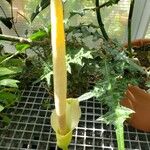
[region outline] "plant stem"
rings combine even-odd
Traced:
[[[31,44],[32,41],[28,39],[22,37],[12,36],[8,35],[0,34],[0,40],[11,41],[12,42],[16,42],[28,44]]]
[[[116,129],[115,128],[117,140],[118,150],[125,150],[124,139],[124,130],[123,125],[124,124],[120,123],[115,125]]]
[[[106,2],[105,2],[97,7],[87,7],[82,10],[85,11],[94,10],[92,11],[98,10],[104,7],[108,7],[112,5],[112,1],[111,3],[111,0],[110,0]],[[113,4],[116,4],[121,0],[116,0],[116,2],[114,3]]]
[[[29,39],[22,37],[13,36],[0,34],[0,40],[9,41],[13,42],[17,42],[25,44],[29,44],[31,46],[44,46],[49,44],[49,39],[46,39],[42,41],[33,41]]]
[[[16,28],[14,20],[13,9],[13,4],[12,0],[10,1],[11,11],[11,15],[13,27],[13,29],[17,36],[19,37],[19,35]]]
[[[104,25],[102,21],[100,10],[101,9],[96,9],[96,14],[98,23],[101,30],[102,34],[107,41],[109,40],[108,34],[107,33],[104,27]],[[95,3],[96,7],[99,7],[99,0],[95,0]]]
[[[131,28],[132,18],[134,6],[135,0],[131,0],[129,12],[128,21],[128,49],[127,49],[129,53],[129,57],[132,57],[132,51],[131,46],[132,48],[131,41]]]
[[[53,56],[52,54],[53,60],[53,71],[54,77],[53,75],[54,81],[54,92],[55,106],[58,122],[59,129],[59,133],[64,136],[67,132],[66,115],[66,102],[67,84],[67,76],[66,61],[65,57],[66,53],[65,49],[65,37],[63,19],[63,9],[62,0],[51,0],[51,25],[52,31],[51,29],[52,38],[52,42],[51,40],[52,46],[52,50]]]
[[[30,22],[27,18],[27,17],[24,16],[24,15],[17,11],[17,14],[21,16],[23,18],[30,24]]]
[[[0,6],[1,9],[5,17],[6,19],[7,17],[7,16],[3,8]]]
[[[11,15],[13,27],[13,29],[17,36],[19,37],[19,35],[16,28],[14,20],[13,9],[13,4],[12,0],[11,0],[10,4],[11,8]]]

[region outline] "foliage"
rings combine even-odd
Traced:
[[[28,44],[20,43],[18,43],[14,46],[16,46],[16,50],[20,53],[24,53],[29,49],[34,52],[34,56],[30,57],[26,59],[26,66],[24,71],[21,76],[22,81],[26,80],[26,84],[28,80],[28,84],[29,83],[33,82],[36,83],[44,79],[46,79],[48,85],[50,86],[50,78],[52,74],[52,64],[51,55],[51,51],[49,47],[49,45],[45,44],[45,46],[36,45],[32,46]],[[38,42],[43,40],[44,43],[44,40],[49,38],[50,34],[50,26],[47,26],[49,27],[43,29],[39,29],[35,31],[30,35],[29,35],[28,39],[32,41],[38,41]],[[32,69],[32,73],[31,71]]]
[[[83,87],[88,84],[87,81],[90,77],[90,75],[86,75],[87,71],[91,72],[94,67],[90,63],[91,60],[93,60],[92,52],[87,48],[80,47],[74,48],[76,47],[70,45],[68,46],[67,47],[67,56],[66,54],[68,77],[69,81],[68,82],[69,91],[68,92],[70,96],[76,95],[77,97],[80,90],[86,91],[87,90]],[[31,46],[28,44],[17,43],[16,46],[17,51],[21,53],[26,51],[29,47],[34,53],[35,51],[36,56],[27,59],[26,62],[26,68],[24,73],[23,71],[22,79],[31,82],[36,81],[33,83],[36,83],[42,80],[46,80],[47,84],[50,89],[53,89],[51,84],[52,80],[51,79],[53,74],[52,67],[52,57],[51,50],[48,45],[41,46],[34,45],[36,46]],[[29,37],[30,40],[35,41],[43,40],[44,41],[47,39],[49,39],[50,27],[45,28],[47,29],[40,29],[36,31],[31,35]],[[81,86],[81,89],[79,88],[79,82]],[[88,67],[92,69],[88,71]],[[86,33],[84,36],[86,37]],[[31,72],[32,69],[32,74]]]
[[[126,91],[128,84],[132,84],[134,85],[139,83],[142,78],[141,73],[142,72],[143,74],[143,69],[141,68],[133,62],[131,64],[131,61],[126,55],[124,51],[118,51],[121,50],[119,44],[118,46],[116,42],[110,41],[113,43],[106,42],[106,44],[104,44],[104,48],[103,50],[104,56],[102,62],[102,67],[99,68],[101,73],[101,78],[97,83],[95,87],[94,86],[93,94],[96,98],[108,107],[108,112],[99,118],[98,120],[103,121],[108,124],[113,124],[115,127],[118,146],[118,150],[124,150],[124,141],[123,124],[126,119],[129,118],[129,115],[134,112],[132,110],[127,108],[120,105],[120,102],[123,98],[125,90]]]
[[[71,47],[67,49],[67,62],[68,80],[68,92],[69,96],[76,97],[80,94],[86,92],[87,89],[88,91],[89,84],[90,83],[86,81],[89,81],[90,75],[88,72],[92,71],[92,65],[90,65],[90,61],[94,60],[93,59],[92,52],[88,50],[85,48],[78,49]]]
[[[79,50],[72,48],[68,48],[68,49],[67,53],[68,51],[66,58],[67,56],[67,69],[70,74],[71,74],[71,64],[75,64],[81,67],[83,67],[85,64],[83,61],[84,58],[91,59],[94,57],[92,56],[90,51],[87,51],[83,48],[82,48]]]
[[[18,74],[22,72],[23,62],[22,60],[17,59],[13,58],[8,60],[3,63],[0,63],[0,117],[2,117],[4,121],[8,120],[8,117],[4,115],[3,115],[1,111],[6,108],[7,108],[11,105],[12,105],[18,100],[19,96],[18,86],[19,80],[15,79],[15,76],[16,78]],[[6,59],[7,59],[8,56],[0,56],[0,62],[1,62]]]
[[[34,31],[28,38],[30,41],[39,41],[45,39],[45,38],[49,38],[50,34],[50,27],[48,27],[44,29],[39,29]],[[24,43],[17,43],[16,46],[16,50],[20,52],[24,52],[28,49],[32,47],[28,44]],[[40,48],[38,47],[40,46],[36,45],[33,47],[37,47]],[[41,55],[41,53],[37,53],[40,55]],[[35,50],[33,49],[32,49],[33,51]],[[44,56],[47,57],[47,56],[48,55]],[[37,50],[36,52],[38,52]]]
[[[44,9],[48,6],[50,5],[50,0],[41,0],[39,4],[37,5],[36,10],[32,13],[31,18],[31,23],[37,15]]]
[[[147,87],[150,88],[150,81],[148,82],[146,82]]]
[[[116,112],[116,107],[120,106],[120,101],[123,97],[129,83],[135,85],[139,83],[142,78],[142,75],[140,75],[141,73],[133,65],[137,66],[133,61],[132,65],[128,60],[128,58],[126,55],[124,51],[119,52],[119,51],[115,50],[118,48],[117,45],[116,45],[113,50],[113,45],[112,43],[111,47],[107,45],[110,44],[106,42],[106,44],[104,48],[105,52],[105,54],[101,62],[101,67],[99,67],[101,73],[100,77],[101,76],[100,80],[99,80],[93,90],[94,94],[102,103],[107,105],[108,106],[110,110],[108,114],[104,116],[108,123],[109,122],[115,121],[114,118],[109,117],[109,115],[113,116],[111,115]],[[107,117],[108,119],[108,120],[106,119]]]
[[[124,147],[122,143],[123,139],[123,123],[129,115],[134,112],[120,105],[120,100],[123,98],[125,90],[127,89],[128,84],[139,84],[142,78],[142,74],[146,72],[142,68],[132,61],[132,59],[127,56],[124,49],[122,47],[118,42],[111,40],[107,41],[103,39],[99,32],[99,30],[93,27],[92,24],[84,25],[86,24],[80,24],[79,26],[70,28],[66,31],[68,43],[71,41],[72,43],[67,45],[67,56],[66,54],[68,77],[68,93],[69,97],[78,97],[79,94],[86,93],[77,99],[80,101],[93,97],[93,96],[97,98],[97,99],[108,107],[108,112],[103,116],[97,119],[109,123],[114,124],[116,130],[117,136],[117,140],[120,141],[118,145],[120,147]],[[28,44],[17,43],[16,46],[17,51],[21,52],[25,52],[29,48],[35,52],[37,58],[31,60],[30,68],[26,67],[26,72],[31,73],[31,69],[34,70],[32,76],[33,76],[39,79],[35,82],[38,82],[44,79],[47,81],[49,90],[52,90],[53,88],[51,83],[53,74],[52,67],[52,63],[51,48],[46,44],[41,46],[37,45],[32,46]],[[49,27],[45,29],[40,29],[36,31],[28,37],[32,41],[39,41],[44,42],[45,40],[50,38],[50,29]],[[45,0],[41,0],[35,11],[32,15],[31,20],[33,21],[36,16],[44,9],[49,5],[49,1]],[[84,42],[84,38],[90,37],[94,38],[90,42],[95,42],[101,39],[101,44],[97,48],[93,47],[91,49],[91,43],[87,46]],[[118,3],[118,0],[110,0],[108,6],[113,4]],[[78,12],[74,12],[68,17],[72,17],[75,15],[80,13]],[[68,40],[68,36],[72,33],[71,40]],[[8,70],[8,75],[14,71],[12,70]],[[12,84],[16,86],[14,79]],[[3,68],[4,72],[6,72],[6,68]],[[5,82],[2,82],[4,86]],[[0,109],[3,110],[2,106]],[[31,76],[30,74],[26,76]],[[84,93],[88,91],[91,92]]]
[[[33,21],[38,14],[50,5],[50,0],[40,0],[39,4],[37,5],[35,10],[34,11],[31,16],[31,23]],[[101,5],[107,6],[108,7],[118,3],[120,0],[108,0],[108,2],[105,2]],[[83,14],[80,12],[76,12],[76,15],[78,13],[79,14]],[[67,0],[63,0],[64,2]],[[75,15],[74,12],[73,15]]]

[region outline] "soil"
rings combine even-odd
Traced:
[[[147,46],[140,47],[136,47],[132,48],[135,50],[135,57],[137,57],[141,65],[142,66],[143,66],[147,69],[149,69],[150,67],[150,57],[149,59],[150,51],[150,45],[145,45]]]
[[[137,58],[139,62],[139,63],[143,68],[144,66],[144,68],[148,73],[150,70],[150,44],[146,45],[144,45],[140,47],[137,46],[133,47],[135,55],[135,58]],[[150,77],[143,76],[143,78],[142,82],[139,87],[147,91],[149,88],[145,86],[147,84],[144,84],[148,81],[150,81]]]

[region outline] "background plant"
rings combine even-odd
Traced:
[[[4,56],[0,56],[0,89],[0,116],[3,120],[4,122],[8,123],[9,119],[8,117],[4,115],[3,110],[10,107],[12,105],[17,101],[19,100],[19,91],[18,87],[19,79],[18,81],[17,76],[21,73],[23,68],[23,64],[24,64],[22,60],[20,59],[15,58],[4,61],[9,57],[5,55]]]

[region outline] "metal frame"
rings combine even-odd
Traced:
[[[133,31],[132,34],[132,39],[144,38],[145,35],[149,25],[150,19],[150,10],[149,12],[150,4],[150,0],[136,0],[135,3],[135,5],[133,15],[132,30]]]
[[[59,150],[56,146],[56,141],[55,134],[53,130],[50,125],[50,116],[51,112],[54,107],[53,100],[49,98],[47,91],[43,88],[42,83],[39,85],[32,85],[27,89],[22,91],[21,101],[17,103],[14,107],[9,108],[5,113],[12,119],[9,125],[4,127],[0,120],[0,150]],[[72,141],[69,147],[69,150],[117,150],[117,144],[115,132],[113,125],[107,125],[103,123],[95,121],[99,116],[103,114],[107,111],[105,107],[100,104],[99,102],[94,99],[90,100],[86,101],[80,103],[82,114],[78,127],[74,130],[73,137]],[[125,140],[126,150],[136,150],[140,149],[142,150],[146,150],[150,149],[150,133],[141,132],[131,127],[125,126]],[[51,108],[50,109],[42,107],[43,102],[47,99],[50,99],[50,104]]]

